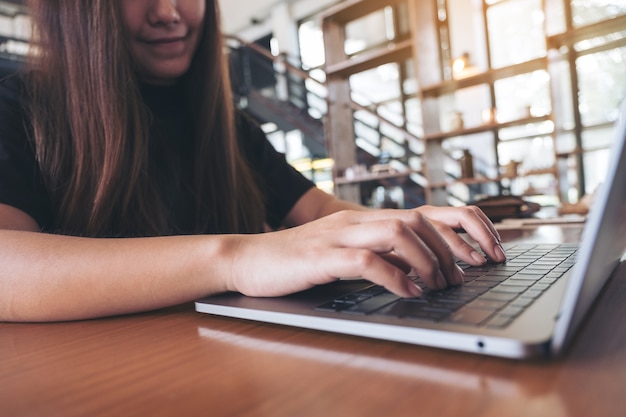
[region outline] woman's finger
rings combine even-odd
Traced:
[[[475,206],[469,206],[460,208],[437,208],[437,210],[431,207],[420,208],[419,210],[432,219],[451,228],[461,228],[465,230],[471,238],[475,240],[487,255],[491,259],[497,262],[504,262],[506,257],[501,245],[501,239],[498,232],[482,210]],[[471,264],[484,263],[485,259],[469,245],[465,242],[460,242],[460,237],[444,231],[443,226],[438,229],[456,251],[455,255]]]
[[[423,290],[411,280],[404,271],[391,263],[378,254],[368,249],[350,248],[344,248],[339,250],[333,251],[332,255],[326,258],[324,267],[338,278],[362,278],[379,285],[383,286],[390,291],[402,297],[410,298],[420,296]]]

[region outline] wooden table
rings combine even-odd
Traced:
[[[80,322],[45,324],[0,324],[0,415],[10,417],[27,416],[238,416],[304,417],[309,416],[551,416],[626,416],[626,269],[623,265],[605,290],[590,319],[585,322],[572,347],[561,360],[521,362],[367,339],[196,314],[191,304],[144,314]],[[502,232],[507,240],[576,241],[581,228],[542,226],[526,230]]]

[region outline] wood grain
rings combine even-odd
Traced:
[[[566,356],[555,361],[520,362],[408,345],[196,314],[191,304],[143,314],[88,321],[46,324],[22,324],[0,323],[0,416],[188,416],[192,415],[298,417],[317,416],[551,416],[626,416],[626,332],[626,270],[623,266],[611,281]],[[572,242],[579,238],[580,229],[555,226],[544,226],[536,229],[502,233],[509,240],[547,241],[551,237]]]

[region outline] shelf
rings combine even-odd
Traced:
[[[589,147],[583,149],[579,148],[574,149],[570,151],[557,153],[557,158],[565,158],[569,157],[573,155],[581,155],[592,152],[603,151],[610,149],[610,146],[606,145],[605,146]]]
[[[345,0],[336,5],[330,7],[320,15],[322,19],[331,20],[335,22],[344,24],[362,17],[381,9],[386,6],[394,5],[402,2],[404,0],[386,0],[382,6],[380,0]]]
[[[513,176],[503,175],[493,178],[484,177],[464,178],[455,180],[432,183],[428,184],[428,188],[442,188],[453,185],[458,184],[472,185],[479,184],[486,184],[495,182],[499,182],[503,180],[511,180],[533,176],[550,174],[554,175],[558,174],[556,168],[547,168],[543,169],[538,169],[527,172],[523,174]]]
[[[422,98],[435,98],[442,95],[453,93],[457,90],[483,84],[492,83],[497,80],[535,71],[540,70],[546,70],[548,66],[548,61],[547,57],[542,57],[533,60],[501,68],[493,69],[480,73],[462,78],[449,80],[436,84],[424,87],[421,91]]]
[[[325,69],[327,77],[339,77],[344,78],[354,74],[368,70],[390,62],[395,62],[405,60],[411,58],[413,51],[412,41],[409,39],[393,43],[391,43],[386,46],[377,49],[331,65],[327,65]]]
[[[550,168],[537,169],[531,170],[522,174],[516,176],[510,177],[509,176],[510,179],[521,178],[532,176],[551,174],[552,175],[556,175],[557,171],[556,167],[548,167]]]
[[[426,140],[439,141],[454,137],[470,135],[485,132],[498,130],[504,128],[512,127],[521,125],[541,122],[551,120],[551,116],[547,115],[548,116],[533,117],[529,117],[502,123],[491,123],[469,128],[459,129],[445,132],[441,132],[427,135],[423,138]]]
[[[419,170],[406,170],[408,171],[395,172],[391,173],[379,174],[374,174],[360,175],[356,177],[352,178],[340,177],[335,178],[335,184],[340,185],[353,184],[390,179],[407,177],[413,174],[419,174],[423,173]]]
[[[626,15],[622,15],[600,22],[590,24],[585,26],[573,28],[566,31],[566,32],[550,36],[547,39],[548,47],[551,49],[557,49],[564,45],[572,45],[575,43],[592,38],[610,35],[610,34],[623,31],[626,26]]]

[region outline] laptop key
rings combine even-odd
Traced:
[[[476,309],[484,309],[494,311],[501,308],[510,302],[506,300],[489,300],[477,299],[466,305],[469,307]]]
[[[526,297],[523,295],[513,300],[510,305],[524,308],[528,306],[534,302],[535,298],[530,297]]]
[[[489,328],[501,329],[506,327],[512,322],[514,318],[512,317],[500,316],[496,316],[488,321],[485,326]]]
[[[474,281],[489,281],[497,284],[498,283],[506,280],[509,279],[509,275],[492,275],[492,273],[488,273],[488,274],[479,277]]]
[[[499,285],[491,290],[491,292],[501,293],[514,294],[520,294],[525,291],[526,291],[528,287],[527,286],[509,285]]]
[[[492,275],[499,274],[512,275],[512,274],[517,272],[523,268],[522,266],[518,266],[506,264],[505,264],[495,267],[491,272],[490,270],[490,274],[494,274]]]
[[[465,284],[466,287],[474,287],[491,288],[496,286],[500,282],[496,281],[479,280],[475,280],[473,281]]]
[[[542,278],[545,274],[531,274],[517,273],[509,278],[512,280],[532,280],[536,281]]]
[[[508,326],[514,318],[520,314],[543,292],[570,268],[573,259],[563,262],[559,259],[566,258],[561,253],[543,254],[539,244],[529,251],[506,252],[510,260],[502,264],[489,263],[479,267],[475,267],[460,263],[466,272],[466,284],[439,290],[430,290],[419,277],[414,277],[424,288],[424,293],[421,297],[412,299],[402,299],[390,293],[381,286],[373,285],[363,290],[343,296],[317,307],[318,310],[325,310],[355,314],[373,314],[401,318],[430,321],[444,321],[475,326],[482,325],[492,328],[502,328]],[[543,255],[543,260],[537,260]]]
[[[518,295],[514,293],[496,292],[490,291],[477,298],[480,300],[487,300],[506,301],[510,301],[516,298]]]
[[[523,312],[525,308],[520,306],[517,306],[511,305],[498,312],[497,316],[508,317],[514,318],[516,317]]]
[[[516,279],[511,279],[506,282],[502,285],[517,286],[530,287],[535,284],[536,284],[536,280]]]

